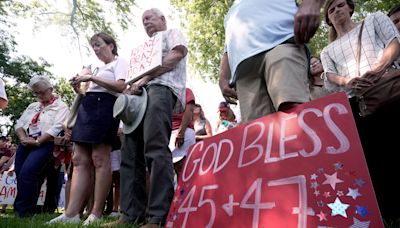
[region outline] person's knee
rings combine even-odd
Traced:
[[[296,106],[302,103],[294,102],[285,102],[281,104],[280,103],[278,110],[278,111],[287,112],[291,111],[291,109],[292,109]]]
[[[111,164],[110,157],[104,154],[93,153],[92,155],[92,159],[94,167],[97,168],[99,168],[106,167],[104,168],[111,167]]]
[[[73,165],[74,167],[85,166],[87,167],[91,165],[91,158],[88,156],[82,153],[74,153],[73,157],[72,158]]]

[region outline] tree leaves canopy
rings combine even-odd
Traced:
[[[78,41],[77,46],[80,47],[79,40],[80,37],[86,37],[96,32],[103,31],[107,32],[117,37],[111,23],[115,23],[123,29],[127,29],[129,24],[132,23],[131,10],[134,5],[134,0],[104,0],[100,1],[94,0],[77,0],[61,1],[39,0],[26,1],[20,0],[2,0],[0,3],[0,76],[6,83],[6,92],[8,96],[9,102],[7,109],[1,111],[1,116],[9,120],[5,125],[1,126],[1,133],[14,136],[14,131],[13,127],[16,121],[21,115],[25,108],[36,99],[28,88],[27,84],[31,78],[37,75],[49,76],[53,82],[55,91],[66,103],[71,104],[74,96],[75,96],[69,83],[63,78],[57,78],[48,70],[51,66],[46,60],[42,59],[35,61],[27,56],[19,56],[15,53],[17,44],[11,32],[14,24],[9,20],[16,17],[33,18],[35,22],[35,30],[44,29],[49,25],[56,25],[63,29],[64,35],[72,40]]]
[[[224,26],[223,28],[224,17],[234,0],[171,0],[171,3],[179,9],[182,14],[183,25],[187,28],[187,32],[189,39],[189,50],[191,54],[190,64],[195,71],[201,75],[204,79],[216,81],[218,79],[219,67],[219,62],[223,51],[224,39]],[[396,4],[400,4],[399,0],[367,0],[356,2],[355,19],[360,20],[368,14],[372,12],[381,11],[386,12]],[[321,25],[317,33],[311,41],[309,45],[314,55],[318,55],[321,51],[328,43],[328,28],[324,21],[322,9],[321,10]]]

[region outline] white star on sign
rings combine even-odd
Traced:
[[[370,223],[370,221],[362,222],[359,220],[353,217],[353,225],[352,225],[348,228],[368,228]]]
[[[324,175],[326,179],[323,183],[323,184],[327,184],[331,185],[331,188],[332,186],[333,190],[335,190],[336,184],[339,183],[343,182],[343,180],[338,179],[337,176],[337,172],[335,172],[335,173],[331,175],[325,174]]]
[[[354,189],[350,188],[348,188],[349,192],[345,195],[347,196],[351,196],[354,200],[359,196],[360,196],[362,195],[358,192],[358,188]]]
[[[328,207],[331,208],[332,211],[331,216],[334,216],[339,214],[344,217],[347,218],[346,210],[349,206],[349,204],[343,204],[340,200],[339,198],[336,198],[334,203],[327,204]]]
[[[310,179],[312,180],[316,180],[318,176],[314,173],[314,174],[311,175]]]

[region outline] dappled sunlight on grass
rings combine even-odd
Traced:
[[[84,220],[83,219],[81,224],[63,224],[45,225],[45,222],[49,221],[59,215],[59,213],[53,214],[40,214],[27,218],[20,218],[16,217],[11,209],[7,209],[7,213],[3,214],[0,214],[0,228],[22,228],[33,227],[31,228],[40,227],[58,227],[56,228],[63,227],[84,227],[82,224]],[[118,219],[117,217],[104,216],[101,222],[95,225],[87,226],[90,227],[100,227],[104,224]],[[117,227],[129,227],[136,228],[139,226],[133,225],[128,226],[126,225],[114,226]]]

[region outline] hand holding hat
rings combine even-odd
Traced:
[[[147,92],[143,86],[141,95],[131,95],[123,94],[118,97],[114,104],[113,110],[113,114],[114,118],[119,118],[123,123],[123,128],[122,130],[124,134],[129,134],[133,132],[141,122],[145,113],[147,106]]]

